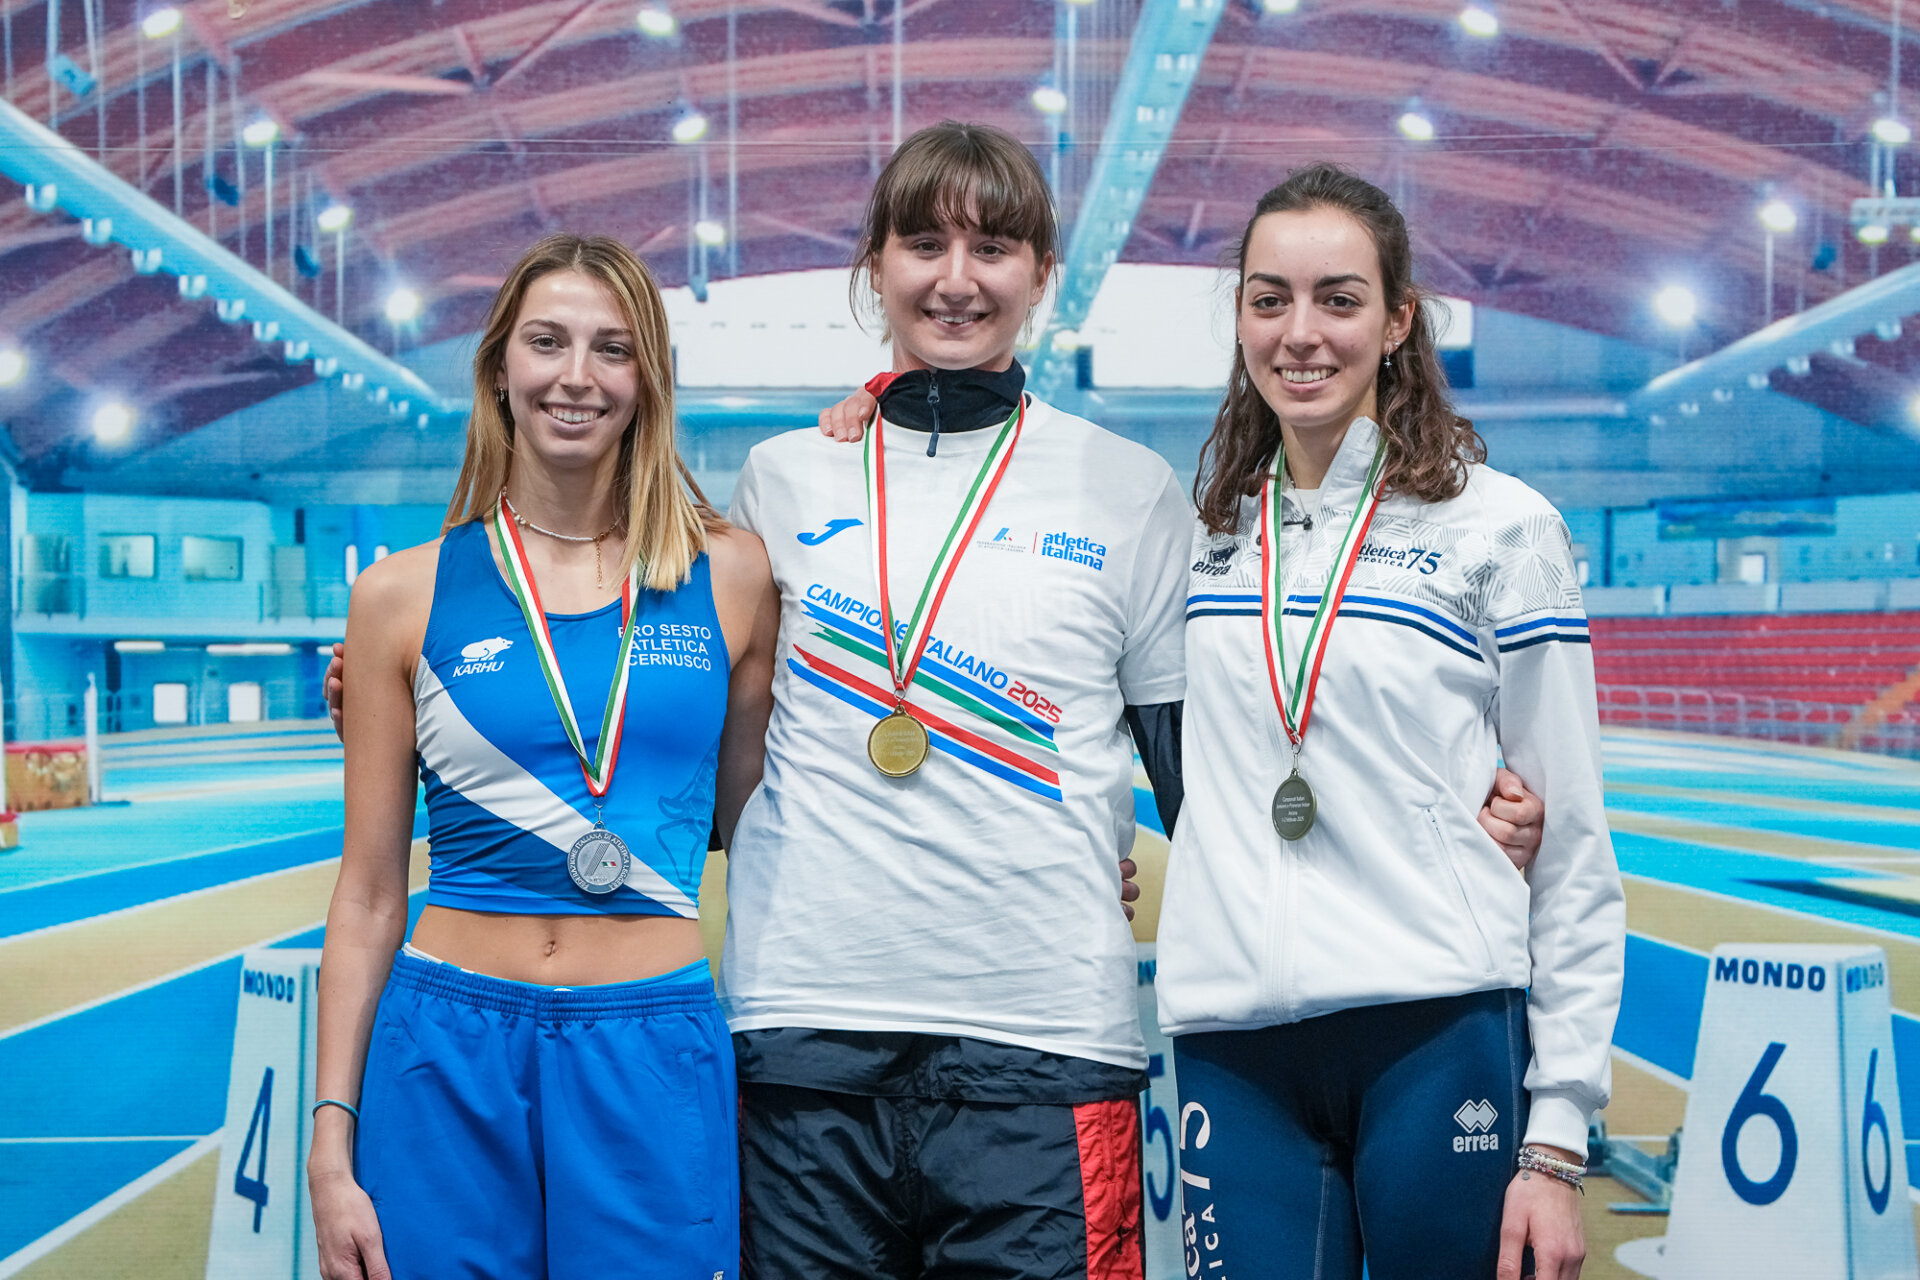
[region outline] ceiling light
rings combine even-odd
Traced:
[[[182,15],[179,9],[171,6],[166,6],[154,10],[148,14],[141,24],[142,31],[150,39],[160,39],[172,34],[181,26]]]
[[[262,117],[249,122],[242,130],[242,139],[248,146],[256,148],[265,148],[277,140],[280,131],[277,123],[270,118]]]
[[[322,210],[316,218],[317,227],[322,231],[335,233],[343,231],[351,224],[353,217],[352,207],[342,204],[334,203]]]
[[[1872,246],[1884,243],[1888,240],[1890,232],[1886,225],[1875,223],[1868,223],[1857,228],[1856,233],[1857,238],[1861,243]]]
[[[1758,218],[1767,231],[1784,235],[1791,232],[1797,227],[1797,213],[1792,205],[1781,199],[1776,198],[1766,202],[1758,209]]]
[[[384,309],[387,319],[396,325],[409,323],[418,317],[422,309],[422,299],[416,291],[407,287],[395,288],[388,296]]]
[[[719,247],[725,245],[727,238],[727,228],[720,222],[708,219],[701,219],[694,223],[694,236],[699,243],[711,247]]]
[[[164,641],[154,640],[115,640],[112,647],[118,653],[151,653],[164,652],[166,648]],[[327,653],[331,654],[330,646]]]
[[[1041,112],[1051,115],[1056,115],[1065,111],[1068,105],[1068,99],[1064,92],[1049,83],[1043,83],[1032,91],[1031,98],[1032,104]]]
[[[1275,14],[1282,14],[1294,12],[1298,9],[1299,0],[1263,0],[1262,7],[1266,13]]]
[[[639,8],[636,15],[636,24],[641,32],[656,39],[664,39],[672,36],[678,31],[678,22],[670,10],[663,5],[646,3]]]
[[[96,408],[92,418],[92,431],[97,441],[104,444],[116,444],[122,442],[130,435],[134,422],[134,416],[131,409],[119,401],[110,401]]]
[[[671,135],[674,141],[685,144],[693,143],[704,137],[708,130],[709,124],[708,118],[696,109],[689,107],[681,112],[671,127]]]
[[[0,349],[0,386],[9,386],[19,382],[26,372],[27,362],[22,351],[10,349]]]
[[[256,642],[218,642],[207,644],[205,652],[213,656],[284,656],[294,653],[294,645],[284,642]]]
[[[1871,135],[1877,142],[1890,147],[1904,146],[1911,140],[1912,130],[1907,124],[1891,116],[1878,118],[1871,126]]]
[[[1491,38],[1499,33],[1499,22],[1495,13],[1489,8],[1479,4],[1469,4],[1458,14],[1458,21],[1463,30],[1472,35],[1484,38]]]
[[[1672,327],[1681,328],[1692,324],[1697,314],[1697,299],[1691,290],[1682,285],[1672,284],[1659,289],[1653,297],[1653,305],[1656,313],[1663,322]]]
[[[1435,135],[1435,128],[1430,118],[1417,109],[1408,109],[1399,116],[1396,123],[1399,130],[1408,139],[1421,142],[1430,141]]]

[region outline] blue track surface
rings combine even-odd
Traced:
[[[340,857],[342,828],[336,828],[116,870],[107,870],[28,886],[0,894],[0,938],[98,915],[297,866]],[[416,817],[415,838],[425,835],[425,817]]]

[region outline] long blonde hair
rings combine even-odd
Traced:
[[[693,562],[706,547],[707,534],[727,527],[677,454],[670,335],[662,298],[648,270],[633,252],[614,238],[558,233],[536,242],[512,269],[496,295],[474,361],[474,397],[461,471],[442,531],[489,516],[508,478],[514,452],[515,426],[497,395],[508,340],[527,290],[535,280],[557,271],[576,271],[603,284],[614,297],[633,334],[641,393],[634,417],[620,439],[615,500],[629,534],[614,577],[624,577],[637,558],[643,563],[646,587],[670,591],[689,578]]]

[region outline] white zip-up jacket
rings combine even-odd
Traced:
[[[1268,679],[1262,632],[1258,498],[1244,501],[1238,533],[1197,532],[1188,608],[1183,810],[1173,839],[1157,946],[1160,1022],[1169,1035],[1278,1025],[1343,1009],[1509,988],[1529,988],[1528,1140],[1584,1152],[1588,1117],[1610,1097],[1609,1047],[1621,993],[1625,903],[1604,814],[1594,670],[1566,524],[1540,495],[1506,474],[1476,465],[1461,496],[1438,504],[1397,496],[1380,503],[1333,625],[1299,765],[1319,801],[1316,826],[1299,841],[1283,841],[1270,822],[1271,799],[1293,763]],[[1283,497],[1287,659],[1296,662],[1342,535],[1359,502],[1378,436],[1374,423],[1362,418],[1351,426],[1321,488],[1321,510],[1308,529],[1292,497]],[[1502,757],[1546,802],[1542,851],[1524,878],[1476,820]]]

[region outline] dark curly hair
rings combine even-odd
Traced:
[[[1412,253],[1405,219],[1383,190],[1335,164],[1321,162],[1298,169],[1260,199],[1233,253],[1237,281],[1244,281],[1247,244],[1259,219],[1272,213],[1331,208],[1347,213],[1367,230],[1379,256],[1383,294],[1390,310],[1415,301],[1411,331],[1377,376],[1378,421],[1387,452],[1381,481],[1384,494],[1408,494],[1430,502],[1456,497],[1465,486],[1468,465],[1485,461],[1486,449],[1471,422],[1455,413],[1434,344],[1434,330],[1423,303],[1428,295],[1412,281]],[[1213,532],[1230,532],[1237,528],[1241,496],[1257,492],[1270,472],[1282,439],[1279,420],[1254,386],[1240,348],[1236,344],[1225,396],[1203,451],[1193,493],[1202,522]]]

